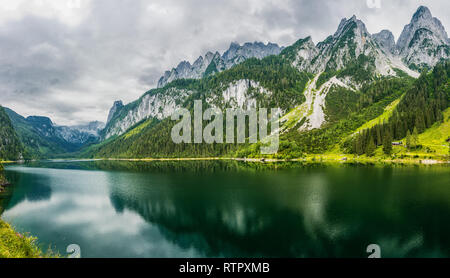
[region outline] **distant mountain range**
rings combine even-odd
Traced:
[[[196,146],[174,145],[170,140],[170,130],[173,123],[168,119],[175,110],[182,107],[192,109],[194,99],[203,99],[210,107],[227,108],[278,107],[284,112],[281,120],[282,142],[291,153],[320,152],[335,150],[345,152],[357,150],[355,134],[365,133],[363,146],[373,139],[375,147],[380,147],[384,138],[401,139],[416,128],[423,132],[436,122],[440,122],[450,102],[447,76],[450,53],[450,42],[444,27],[438,19],[434,18],[427,7],[421,6],[412,17],[411,22],[406,25],[397,42],[389,29],[370,35],[364,23],[355,16],[342,19],[335,33],[329,36],[323,41],[315,44],[310,37],[300,39],[292,45],[284,48],[275,44],[249,43],[242,45],[235,43],[223,54],[209,52],[192,63],[183,61],[175,68],[165,73],[158,83],[158,88],[149,91],[135,101],[125,105],[120,101],[116,101],[110,111],[104,129],[100,122],[89,127],[55,127],[50,120],[37,117],[24,119],[7,110],[17,134],[25,145],[31,146],[39,137],[56,143],[43,153],[54,153],[57,146],[59,152],[79,150],[84,156],[97,157],[211,156],[230,154],[243,156],[250,155],[256,147],[229,145],[200,145]],[[38,151],[43,144],[39,143],[31,148]],[[367,136],[376,126],[378,130],[371,136]],[[100,141],[97,145],[90,143]]]
[[[74,126],[70,127],[66,126],[58,126],[53,123],[50,118],[39,116],[31,116],[26,118],[20,115],[8,108],[3,108],[11,121],[11,123],[15,130],[23,145],[25,153],[30,157],[39,157],[69,153],[77,151],[86,145],[98,142],[100,138],[99,132],[104,128],[105,124],[100,122],[92,122],[86,125]]]

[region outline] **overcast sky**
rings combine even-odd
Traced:
[[[60,125],[72,125],[96,120],[105,121],[112,102],[119,99],[127,103],[136,99],[149,89],[154,88],[160,76],[183,60],[192,61],[209,50],[222,52],[226,50],[231,42],[243,43],[257,41],[277,43],[286,47],[298,39],[311,35],[316,43],[335,32],[341,19],[355,15],[366,23],[369,32],[374,33],[390,28],[397,39],[404,26],[408,23],[419,5],[427,5],[434,16],[439,18],[448,31],[450,24],[448,14],[450,10],[450,0],[417,1],[413,0],[322,0],[318,1],[286,0],[88,0],[0,0],[0,104],[10,108],[25,116],[40,115],[51,117],[54,122]]]

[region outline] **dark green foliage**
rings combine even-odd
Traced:
[[[406,146],[416,148],[418,144],[418,135],[428,129],[435,123],[443,120],[442,111],[448,108],[450,95],[450,85],[449,81],[450,75],[450,62],[438,64],[431,73],[423,72],[419,78],[414,82],[414,86],[408,90],[388,122],[376,126],[370,129],[366,134],[371,135],[376,135],[376,145],[380,145],[380,136],[378,135],[381,131],[385,153],[390,151],[388,146],[386,140],[400,140],[408,136]],[[369,140],[366,136],[364,140]]]
[[[342,77],[351,76],[354,81],[360,84],[375,80],[377,76],[374,74],[375,70],[375,58],[366,56],[362,54],[356,59],[352,61],[342,70],[337,74],[337,77]]]
[[[23,145],[21,143],[7,114],[2,106],[0,106],[0,160],[18,160],[22,159],[24,151]]]
[[[219,72],[217,68],[216,62],[212,61],[205,71],[204,76],[206,77],[214,74],[218,72]]]
[[[301,50],[305,44],[306,43],[310,40],[311,40],[311,37],[309,36],[303,39],[300,39],[292,45],[288,47],[287,47],[281,52],[280,56],[284,59],[291,63],[295,61],[298,54],[299,50]]]
[[[272,92],[274,96],[259,105],[269,107],[278,107],[288,109],[293,108],[305,100],[303,93],[305,86],[311,75],[299,72],[286,61],[279,56],[269,56],[261,60],[255,58],[249,59],[242,63],[228,70],[203,79],[190,82],[186,88],[187,89],[195,91],[200,95],[215,94],[219,94],[225,89],[228,84],[238,80],[252,80],[260,83],[260,85]]]
[[[48,127],[52,125],[49,119],[45,117],[32,117],[26,118],[16,113],[11,109],[5,108],[5,110],[11,120],[13,127],[24,147],[24,153],[23,155],[25,159],[54,158],[60,154],[64,154],[72,152],[78,149],[80,147],[69,143],[55,136],[45,136],[38,128],[44,124]]]
[[[390,155],[392,152],[392,137],[390,131],[386,131],[384,134],[383,139],[383,151],[386,155]]]
[[[370,157],[373,156],[376,148],[373,138],[370,135],[369,140],[369,141],[366,147],[366,150],[365,151],[366,155]]]
[[[381,80],[369,85],[364,86],[359,93],[355,93],[355,100],[346,104],[340,104],[344,112],[341,114],[342,118],[338,119],[337,112],[334,116],[334,121],[327,124],[322,128],[300,133],[296,129],[286,135],[287,139],[295,141],[302,149],[305,153],[323,153],[341,142],[342,139],[348,137],[357,129],[365,123],[381,115],[387,106],[402,95],[404,91],[408,89],[410,85],[410,79],[405,79],[394,78]],[[342,147],[348,152],[354,153],[354,144],[352,139],[344,142]],[[366,146],[363,142],[362,152],[364,152]],[[326,111],[333,111],[328,106]],[[374,138],[378,137],[376,133],[372,137]],[[339,107],[333,109],[338,111]],[[354,102],[359,103],[355,106]],[[339,96],[335,95],[336,99]]]
[[[357,111],[359,98],[363,96],[361,93],[346,89],[347,88],[333,86],[330,90],[326,98],[325,112],[327,116],[327,122],[335,122],[347,116],[353,112]]]

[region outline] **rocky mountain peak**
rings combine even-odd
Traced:
[[[337,30],[333,36],[334,38],[338,38],[344,35],[349,31],[356,27],[356,30],[363,34],[368,34],[365,24],[354,15],[351,18],[347,19],[348,18],[343,18],[340,23]]]
[[[120,99],[119,101],[115,101],[112,107],[109,112],[107,120],[107,123],[109,123],[115,115],[118,112],[124,107],[123,103]]]
[[[261,59],[270,55],[278,55],[284,49],[273,43],[264,44],[262,42],[246,43],[241,46],[238,42],[232,42],[228,50],[222,55],[218,52],[207,52],[204,56],[200,56],[192,66],[188,61],[184,61],[171,71],[166,71],[163,77],[161,77],[158,83],[158,89],[173,81],[179,79],[198,79],[209,74],[222,71],[230,68],[237,64],[241,63],[247,59],[252,58],[256,58]],[[213,61],[214,63],[211,68],[210,66]]]
[[[393,54],[395,50],[395,40],[394,36],[391,31],[387,30],[383,30],[380,32],[372,35],[372,37],[379,45],[385,52]]]
[[[424,67],[433,66],[442,59],[446,59],[449,58],[450,49],[448,35],[440,20],[432,16],[431,12],[426,6],[421,6],[414,14],[410,23],[404,27],[404,29],[400,36],[396,46],[398,54],[400,55],[406,64],[412,68],[420,69]]]
[[[432,18],[432,16],[431,12],[428,7],[422,6],[420,6],[417,10],[413,16],[413,21],[417,21],[421,19],[423,19],[427,20]]]
[[[433,35],[444,43],[448,43],[448,36],[446,31],[439,19],[433,17],[430,11],[427,7],[421,6],[416,12],[412,18],[411,22],[405,26],[403,31],[401,34],[397,43],[397,47],[401,53],[403,51],[408,47],[410,43],[417,31],[421,29],[425,29],[433,33]]]

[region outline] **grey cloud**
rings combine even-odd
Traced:
[[[449,27],[449,19],[446,11],[450,10],[450,2],[443,0],[420,1],[416,0],[381,0],[381,9],[368,8],[365,0],[308,1],[304,0],[216,0],[83,0],[83,7],[76,11],[84,16],[79,24],[69,25],[59,19],[23,10],[20,17],[0,24],[0,103],[26,116],[33,114],[49,116],[58,124],[76,124],[94,120],[105,120],[113,100],[121,99],[127,102],[133,101],[146,91],[152,88],[164,71],[173,68],[182,60],[193,61],[208,51],[225,51],[233,41],[241,43],[252,41],[274,42],[284,46],[290,45],[298,39],[311,35],[316,43],[335,32],[341,18],[356,15],[366,23],[369,31],[374,33],[384,29],[391,29],[397,37],[419,5],[424,4],[430,8],[434,16],[439,17],[445,27]]]

